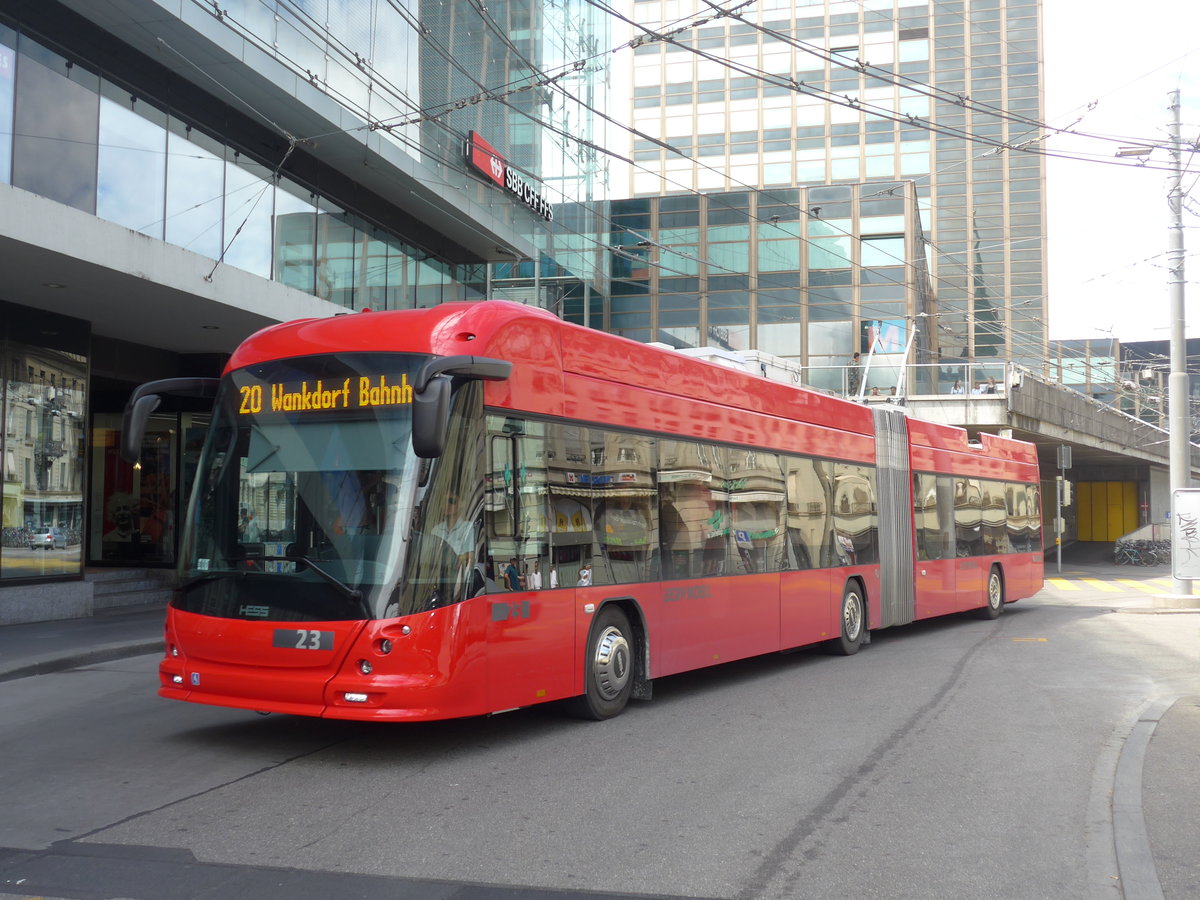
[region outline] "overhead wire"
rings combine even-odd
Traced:
[[[429,35],[429,31],[425,26],[421,26],[420,30],[422,35],[428,39]],[[908,261],[900,258],[896,258],[896,261],[904,265],[910,265],[912,264]],[[705,264],[712,265],[709,261],[702,261],[695,257],[692,257],[695,261],[700,262],[704,262]],[[661,263],[652,263],[651,261],[651,265],[654,265],[660,268],[664,268]],[[847,258],[846,262],[851,265],[855,265],[852,260]],[[669,247],[663,247],[662,249],[672,252]],[[536,67],[530,66],[531,70],[535,70],[536,72]],[[677,274],[688,274],[690,273],[677,272]],[[585,235],[581,235],[582,237],[589,238],[590,236]],[[575,137],[574,135],[570,135],[567,137]],[[598,149],[605,149],[603,148],[595,148]],[[540,123],[544,125],[547,123]],[[312,73],[309,73],[310,77]],[[846,234],[850,234],[847,231]],[[851,235],[852,237],[855,235]],[[688,254],[684,254],[685,256]]]
[[[422,27],[420,30],[423,38],[427,40],[429,39],[429,33],[427,28]],[[912,265],[908,261],[897,258],[897,261],[902,263],[906,265]],[[501,99],[492,96],[487,99]],[[757,190],[759,189],[753,188],[749,188],[752,190]],[[536,67],[530,67],[533,68],[536,72]],[[851,260],[847,260],[847,262],[851,262],[853,264]],[[601,148],[593,148],[596,149],[603,149]],[[482,89],[482,85],[477,85],[480,86]],[[559,73],[562,74],[567,74],[565,73]],[[442,113],[444,114],[445,109]],[[436,118],[436,116],[433,117]]]

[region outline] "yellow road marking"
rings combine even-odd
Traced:
[[[1072,582],[1062,578],[1049,578],[1045,580],[1056,589],[1073,591],[1080,590],[1078,586]]]
[[[1137,581],[1132,579],[1121,578],[1116,580],[1121,584],[1125,585],[1147,593],[1156,594],[1162,592],[1163,588],[1160,586],[1150,582]]]
[[[1120,592],[1120,589],[1107,582],[1094,578],[1082,578],[1081,581],[1093,588],[1106,592]]]
[[[1047,642],[1048,639],[1044,638],[1013,638],[1012,641],[1015,642]]]

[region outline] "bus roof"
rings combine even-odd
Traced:
[[[277,324],[251,335],[231,356],[225,371],[275,359],[340,352],[388,352],[496,357],[515,363],[510,379],[484,385],[487,404],[532,413],[730,442],[828,454],[843,458],[873,460],[873,415],[870,407],[801,386],[777,382],[653,345],[645,344],[567,322],[540,308],[499,300],[445,303],[428,309],[355,313]],[[971,446],[964,429],[907,418],[915,468],[935,471],[988,470],[1014,463],[1036,463],[1036,451],[1032,444],[981,434],[981,445]],[[725,407],[725,415],[712,415],[713,407]]]

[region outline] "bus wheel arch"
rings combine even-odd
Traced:
[[[568,709],[571,714],[583,719],[600,720],[611,718],[621,713],[631,698],[649,699],[650,683],[648,679],[648,647],[644,619],[636,603],[630,597],[606,601],[596,612],[589,630],[584,653],[584,693],[568,701]]]
[[[830,642],[830,646],[837,654],[849,656],[855,654],[866,641],[866,637],[869,627],[869,607],[864,583],[859,577],[850,577],[844,587],[838,616],[839,628],[839,635]]]
[[[1005,603],[1005,582],[1001,566],[997,562],[990,567],[985,594],[985,603],[979,610],[980,618],[991,620],[998,618],[1003,610]]]

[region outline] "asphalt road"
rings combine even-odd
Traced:
[[[881,632],[854,658],[805,651],[737,663],[656,682],[654,698],[605,723],[582,723],[536,708],[487,719],[420,725],[360,725],[273,716],[174,703],[156,697],[153,655],[1,683],[0,842],[0,892],[48,897],[563,897],[589,894],[748,898],[846,897],[1119,897],[1111,824],[1104,815],[1121,746],[1148,701],[1200,694],[1200,615],[1150,614],[1146,591],[1108,579],[1104,588],[1078,581],[1010,607],[997,622],[958,617]]]

